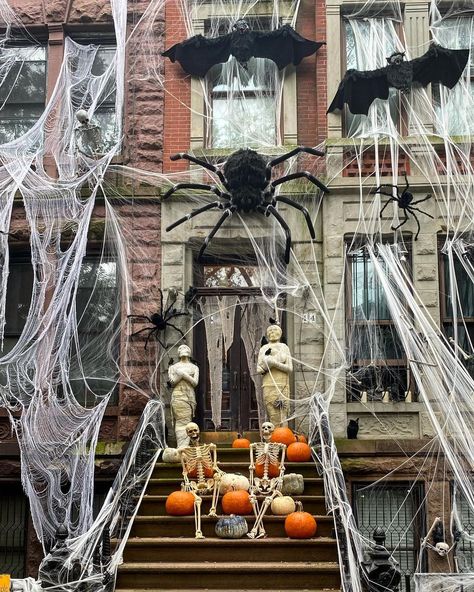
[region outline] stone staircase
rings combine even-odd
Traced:
[[[302,473],[305,480],[305,494],[294,498],[303,502],[304,509],[316,517],[318,528],[315,538],[308,540],[292,540],[286,537],[284,529],[284,517],[272,516],[270,510],[264,522],[268,538],[253,540],[247,538],[232,540],[217,539],[214,530],[216,519],[203,515],[202,530],[206,538],[201,540],[194,539],[194,516],[172,517],[165,514],[165,502],[168,494],[179,489],[182,478],[180,465],[158,463],[155,468],[132,528],[131,534],[124,551],[124,562],[119,568],[116,588],[117,592],[137,592],[171,590],[185,592],[193,590],[218,590],[252,592],[257,590],[331,592],[340,591],[340,578],[336,542],[333,536],[333,518],[326,516],[323,480],[318,478],[314,463],[286,463],[286,473]],[[218,451],[219,466],[224,471],[248,475],[249,451],[222,447]],[[203,498],[203,514],[209,512],[210,498]],[[253,516],[247,516],[249,530],[253,523]]]

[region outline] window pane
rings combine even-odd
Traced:
[[[29,310],[31,301],[33,282],[33,269],[30,261],[15,261],[14,259],[10,261],[10,265],[7,289],[5,335],[18,338],[24,327]]]
[[[434,106],[439,120],[437,132],[455,135],[464,135],[474,133],[474,93],[473,82],[469,81],[471,92],[469,97],[465,91],[462,82],[457,84],[453,89],[449,90],[438,84],[432,84]],[[472,79],[474,71],[473,55],[474,43],[474,15],[442,19],[432,28],[435,39],[440,45],[452,49],[458,49],[471,48],[471,53],[468,67],[470,70],[470,78]],[[468,73],[464,71],[463,80]]]
[[[455,256],[454,261],[454,270],[459,300],[457,304],[457,313],[459,317],[474,317],[474,285],[465,269],[460,261]],[[450,270],[449,261],[447,257],[443,255],[444,259],[445,297],[446,316],[452,319],[453,311],[450,284]]]
[[[212,147],[218,148],[229,147],[235,148],[258,144],[274,144],[276,140],[276,117],[275,84],[277,73],[275,64],[270,60],[258,58],[252,58],[249,62],[247,71],[240,67],[232,56],[228,63],[215,66],[209,73],[209,80],[211,88],[212,116],[209,120],[212,126]]]
[[[0,73],[3,67],[6,68],[6,74],[0,86],[0,143],[5,143],[14,140],[31,128],[43,112],[46,95],[46,49],[42,47],[7,47],[0,51]],[[12,60],[16,61],[10,66]]]
[[[79,279],[79,284],[76,300],[76,309],[78,321],[78,337],[80,349],[81,367],[74,358],[71,365],[70,378],[74,393],[79,402],[85,404],[94,402],[94,397],[87,394],[89,390],[100,396],[107,394],[113,386],[117,378],[117,363],[119,348],[117,329],[120,298],[117,280],[117,267],[115,261],[100,260],[99,257],[87,257],[83,262]],[[110,343],[111,336],[116,336],[116,342]],[[116,403],[116,398],[112,397],[111,403]],[[84,383],[83,375],[88,383]]]
[[[203,286],[208,287],[230,288],[257,287],[259,284],[258,277],[258,268],[254,266],[244,266],[230,265],[226,266],[216,265],[206,265],[203,267],[204,275],[204,281]]]
[[[355,320],[389,320],[391,319],[385,295],[382,287],[379,282],[372,262],[363,250],[351,256],[352,280],[352,318]]]
[[[458,518],[461,524],[456,524],[457,529],[463,532],[456,549],[456,556],[458,563],[458,570],[465,573],[474,572],[474,542],[471,540],[474,535],[474,515],[465,497],[459,491],[456,495],[456,507]]]
[[[360,70],[372,70],[386,65],[386,57],[390,56],[397,48],[397,37],[393,21],[385,18],[369,18],[367,19],[350,19],[345,21],[346,55],[346,69],[354,68]],[[346,107],[345,114],[346,136],[352,136],[359,132],[368,119],[366,115],[354,115]],[[398,121],[398,91],[390,88],[388,103],[390,117],[396,125]],[[377,115],[381,127],[387,127],[386,114],[387,101],[376,99],[373,104],[378,106]]]

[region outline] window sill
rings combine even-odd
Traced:
[[[422,408],[422,403],[418,402],[392,402],[390,401],[386,403],[381,401],[371,401],[366,403],[354,402],[350,402],[346,403],[348,413],[361,413],[366,412],[383,413],[420,412]]]
[[[197,157],[206,158],[210,160],[215,159],[215,160],[229,156],[236,151],[234,148],[196,148],[192,150],[193,155]],[[264,148],[261,153],[268,155],[279,155],[285,152],[292,150],[298,146],[295,144],[288,144],[280,146],[273,146]]]

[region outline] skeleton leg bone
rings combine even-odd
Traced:
[[[193,491],[191,491],[194,497],[194,503],[195,525],[195,538],[200,539],[205,538],[202,532],[201,527],[201,512],[202,498]]]
[[[263,502],[259,512],[255,523],[252,529],[248,535],[251,538],[261,538],[266,536],[266,532],[263,525],[263,519],[266,513],[274,498],[278,495],[280,495],[279,491],[275,490],[272,494],[268,495]]]
[[[212,504],[208,516],[216,516],[216,510],[220,492],[221,484],[221,478],[222,478],[220,474],[216,473],[214,476],[214,483],[212,491],[213,491],[212,500]]]

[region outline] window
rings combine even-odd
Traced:
[[[344,21],[346,49],[346,69],[354,68],[360,70],[371,70],[385,66],[387,57],[397,50],[398,42],[394,21],[387,18],[368,18],[364,19],[348,19]],[[377,126],[383,129],[398,124],[398,91],[390,89],[389,101],[375,100],[368,116],[351,114],[346,106],[344,115],[345,129],[345,135],[349,137],[360,134],[369,120],[372,128],[373,123],[371,118],[375,115]]]
[[[404,401],[412,388],[409,378],[409,371],[404,351],[390,313],[384,291],[380,284],[373,264],[365,248],[356,248],[347,255],[346,313],[347,339],[349,354],[352,365],[347,385],[349,402],[364,399],[375,401]]]
[[[10,574],[14,578],[21,578],[25,577],[26,540],[27,524],[27,511],[28,507],[26,497],[20,487],[2,485],[1,489],[0,498],[0,573]]]
[[[212,115],[209,119],[211,127],[211,144],[213,148],[235,148],[261,144],[267,145],[276,143],[276,113],[275,90],[277,73],[276,66],[271,60],[260,58],[251,58],[248,64],[248,71],[244,70],[232,56],[227,63],[214,66],[208,76],[210,88]]]
[[[454,336],[454,325],[456,321],[459,347],[468,355],[459,355],[460,360],[464,363],[470,374],[474,377],[474,359],[469,355],[474,349],[474,284],[463,264],[455,253],[453,254],[454,272],[454,290],[457,295],[456,311],[457,319],[453,319],[453,307],[451,287],[450,267],[448,257],[441,252],[440,257],[441,272],[440,277],[441,283],[440,287],[441,293],[440,297],[441,305],[441,319],[444,332],[448,338]],[[472,248],[466,247],[465,257],[468,270],[474,264]]]
[[[81,365],[71,362],[70,380],[75,396],[79,402],[86,405],[95,402],[89,391],[99,395],[106,395],[112,388],[118,377],[117,361],[119,352],[119,337],[118,332],[120,297],[117,276],[117,266],[114,260],[101,260],[99,255],[90,255],[83,259],[76,299],[77,326]],[[117,388],[109,401],[113,405],[117,400]],[[87,384],[83,381],[85,376]]]
[[[117,141],[118,128],[115,113],[116,90],[115,85],[115,76],[113,71],[106,76],[104,76],[115,59],[116,47],[111,38],[109,44],[102,44],[98,46],[91,68],[90,75],[86,75],[82,80],[75,85],[72,92],[72,98],[74,111],[81,109],[89,110],[95,97],[91,91],[97,89],[97,82],[103,77],[103,84],[99,95],[96,101],[96,107],[91,122],[99,126],[104,151],[110,149]]]
[[[425,522],[423,503],[423,489],[421,484],[405,483],[386,483],[374,486],[366,483],[356,483],[353,487],[353,504],[355,517],[361,534],[373,541],[373,532],[377,526],[384,527],[386,531],[386,538],[385,545],[388,551],[392,552],[393,557],[399,564],[402,575],[401,592],[409,592],[414,589],[412,579],[418,561],[420,540],[424,536]]]
[[[119,341],[118,331],[120,294],[117,285],[117,276],[116,261],[102,259],[98,256],[90,255],[83,259],[76,300],[78,338],[81,354],[81,370],[73,351],[69,376],[72,388],[79,402],[85,404],[93,402],[82,376],[86,376],[90,390],[99,395],[104,395],[110,391],[117,377],[116,359],[118,359]],[[24,328],[30,307],[33,284],[33,271],[29,255],[13,254],[10,265],[7,293],[5,337],[3,355],[12,349],[17,342]],[[111,396],[110,404],[116,404],[117,393]]]
[[[466,71],[460,81],[451,91],[438,84],[433,84],[433,98],[435,110],[438,117],[437,126],[440,133],[447,133],[453,135],[466,135],[474,133],[474,64],[473,60],[474,38],[474,15],[444,18],[433,26],[433,33],[436,40],[440,45],[452,49],[460,49],[471,48],[471,55],[468,64],[469,71],[468,76],[468,89],[471,93],[466,93],[466,88],[462,81],[466,79]]]
[[[10,260],[7,290],[6,309],[6,319],[4,343],[3,355],[11,351],[17,342],[24,328],[28,314],[31,302],[33,283],[33,270],[29,254],[14,254]]]
[[[23,135],[31,128],[41,115],[44,109],[46,96],[46,51],[45,47],[36,46],[20,47],[7,46],[0,49],[0,145],[9,142]]]

